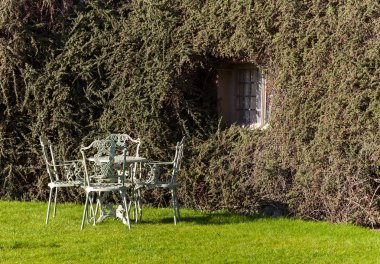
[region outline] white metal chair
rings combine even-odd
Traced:
[[[82,186],[86,193],[86,198],[81,227],[83,230],[85,220],[87,216],[88,207],[88,203],[90,203],[90,210],[93,222],[95,226],[98,208],[102,209],[101,194],[111,192],[120,193],[122,200],[121,210],[117,210],[115,217],[117,216],[122,219],[124,224],[127,224],[130,230],[130,224],[127,200],[127,187],[125,184],[125,162],[126,148],[123,149],[123,157],[121,160],[121,174],[115,166],[115,155],[117,146],[113,140],[96,140],[86,147],[82,146],[81,149],[83,160],[85,176],[85,184]],[[92,204],[93,198],[96,194],[98,194],[95,212]],[[99,219],[103,219],[102,211]]]
[[[48,205],[46,219],[46,225],[49,221],[50,212],[50,208],[53,190],[55,189],[54,200],[54,204],[53,217],[57,216],[56,215],[56,211],[57,197],[58,188],[69,187],[79,187],[83,182],[83,169],[81,160],[61,161],[57,161],[54,154],[53,146],[49,140],[45,136],[40,136],[39,140],[42,148],[43,156],[46,166],[47,171],[51,182],[47,185],[51,188],[50,189]]]
[[[148,179],[144,180],[138,180],[134,188],[136,192],[142,188],[152,189],[153,188],[163,188],[171,190],[173,208],[174,220],[175,225],[180,219],[180,207],[178,202],[177,193],[177,176],[181,168],[181,163],[183,156],[184,141],[185,137],[183,137],[181,141],[176,144],[174,159],[168,162],[154,161],[146,163],[145,165],[149,166],[150,170],[148,174]],[[165,165],[168,176],[165,180],[163,178],[165,174],[162,169]],[[142,216],[142,211],[141,204],[139,201],[139,214],[140,220]]]

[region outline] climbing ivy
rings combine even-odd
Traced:
[[[309,219],[325,219],[335,222],[350,222],[369,225],[379,223],[378,202],[380,93],[380,38],[379,3],[375,1],[339,1],[187,0],[183,1],[163,0],[106,0],[26,0],[22,1],[2,0],[0,6],[0,196],[4,199],[47,199],[47,178],[38,141],[39,134],[45,134],[54,142],[60,157],[78,158],[79,146],[112,132],[125,132],[142,139],[143,155],[158,159],[171,159],[174,143],[183,136],[187,136],[184,167],[180,176],[180,200],[183,205],[206,210],[223,208],[246,213],[255,213],[266,206],[279,207],[290,214]],[[237,126],[227,127],[216,113],[215,86],[216,70],[222,62],[252,62],[265,73],[272,86],[271,126],[265,131],[250,131]],[[65,189],[63,199],[80,201],[83,197],[80,192]],[[161,191],[145,193],[146,202],[157,201]],[[158,202],[167,203],[169,195]]]

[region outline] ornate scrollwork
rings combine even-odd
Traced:
[[[93,178],[98,182],[115,182],[118,177],[114,167],[114,160],[116,149],[115,143],[111,140],[97,140],[93,142],[92,147],[95,148],[96,152],[94,156]],[[104,162],[104,159],[107,159],[107,162]]]
[[[81,161],[71,161],[69,162],[65,162],[64,167],[65,176],[67,181],[81,181],[84,179],[83,164]]]

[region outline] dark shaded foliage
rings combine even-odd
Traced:
[[[378,224],[377,180],[379,173],[380,68],[379,5],[376,1],[220,1],[154,1],[132,0],[128,1],[70,0],[4,1],[0,4],[0,195],[3,199],[46,199],[47,179],[38,144],[38,135],[45,133],[56,143],[59,156],[70,158],[77,157],[79,145],[111,132],[127,132],[142,138],[144,155],[159,159],[171,159],[174,142],[184,135],[188,137],[184,169],[180,177],[180,198],[184,205],[208,210],[221,208],[248,213],[256,212],[265,204],[286,204],[290,213],[305,218],[371,224]],[[250,131],[234,126],[227,128],[219,124],[214,100],[215,88],[213,83],[218,65],[226,61],[243,61],[255,63],[266,74],[273,88],[273,103],[270,129],[263,131]],[[146,193],[148,202],[160,194],[156,191]],[[64,198],[82,199],[77,193],[69,193]]]

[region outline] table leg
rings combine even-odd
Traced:
[[[107,199],[108,193],[108,192],[103,195],[99,193],[97,203],[95,214],[96,215],[97,213],[98,207],[100,211],[100,215],[99,217],[96,221],[97,223],[101,222],[108,217],[110,217],[112,216],[115,220],[117,216],[116,214],[116,210],[114,208],[112,203],[108,203],[107,205],[104,205],[104,201],[106,197]]]

